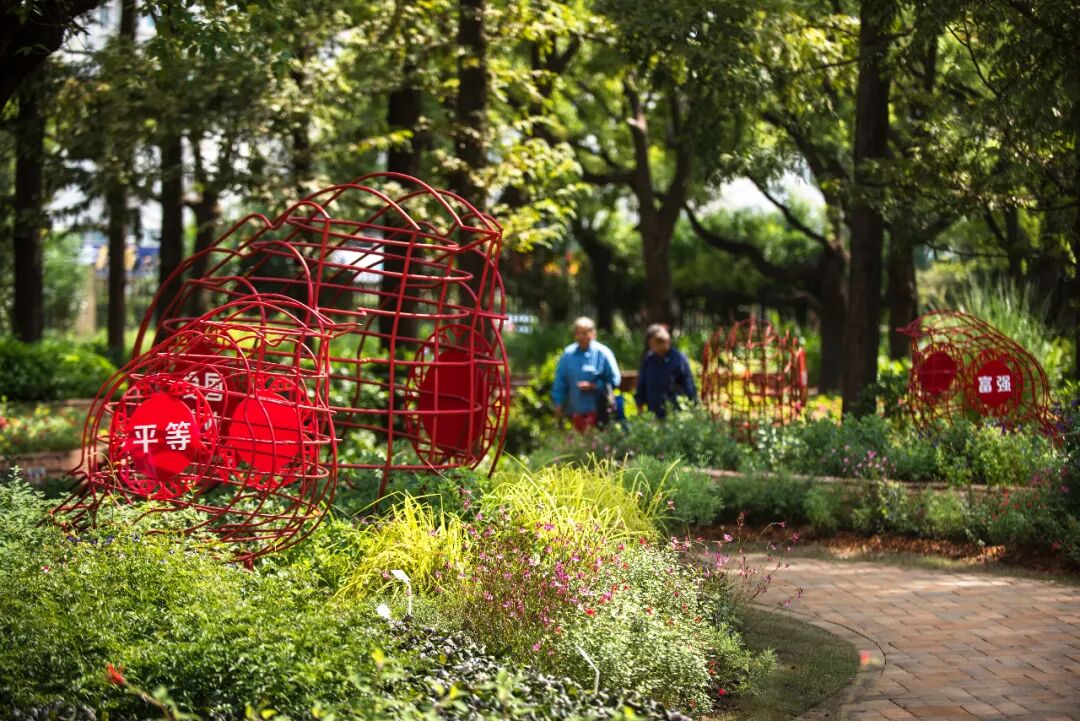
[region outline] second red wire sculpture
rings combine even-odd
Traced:
[[[975,419],[984,417],[996,419],[1007,426],[1036,425],[1049,432],[1053,426],[1050,407],[1049,382],[1039,362],[1018,344],[981,319],[960,311],[938,310],[921,316],[900,331],[910,337],[912,362],[906,403],[916,425],[926,431],[938,422],[952,423],[961,418]]]
[[[780,336],[770,324],[751,317],[715,331],[704,347],[702,361],[701,398],[704,406],[716,420],[727,423],[733,436],[740,440],[750,440],[758,428],[787,424],[800,417],[806,405],[808,394],[805,353],[798,340],[787,332]]]

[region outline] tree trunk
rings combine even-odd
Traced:
[[[106,180],[105,203],[108,220],[108,289],[107,334],[108,349],[113,361],[119,363],[123,361],[126,351],[125,337],[126,321],[126,242],[128,229],[127,186],[129,180],[127,176],[131,169],[131,150],[123,145],[128,139],[115,138],[110,141],[120,148],[116,153],[121,169],[114,169]],[[137,11],[136,0],[123,0],[117,41],[126,44],[130,53],[135,51]]]
[[[35,342],[41,339],[44,328],[43,269],[43,237],[45,225],[43,179],[45,124],[42,98],[45,82],[45,70],[42,66],[30,77],[25,80],[18,93],[19,109],[17,119],[14,223],[13,234],[14,248],[13,327],[16,337],[25,342]]]
[[[661,323],[671,327],[676,327],[678,318],[678,305],[674,293],[670,263],[670,238],[663,238],[656,228],[647,229],[642,227],[643,254],[645,265],[645,276],[644,281],[647,300],[647,322],[652,323]]]
[[[889,357],[897,361],[908,356],[911,338],[897,331],[915,319],[918,311],[918,302],[913,250],[907,233],[895,232],[890,237],[890,244],[887,261],[887,285],[889,320]]]
[[[889,104],[889,80],[885,74],[884,59],[888,44],[887,32],[893,9],[891,0],[862,0],[860,5],[859,74],[856,95],[855,139],[853,153],[855,165],[855,192],[849,216],[851,236],[851,264],[848,295],[849,307],[845,336],[846,366],[843,382],[843,412],[865,415],[875,412],[873,399],[866,398],[865,390],[877,380],[877,356],[880,339],[881,295],[884,225],[882,214],[867,194],[875,192],[866,167],[866,162],[886,157]]]
[[[198,255],[211,246],[216,238],[217,223],[220,217],[220,206],[216,190],[204,185],[200,199],[191,206],[195,218],[196,226],[195,244],[193,251],[195,258],[191,266],[191,279],[200,279],[206,276],[210,258]],[[194,317],[202,316],[208,309],[209,300],[205,289],[201,288],[192,293],[189,301],[188,314]]]
[[[596,322],[598,329],[607,332],[613,330],[614,302],[614,291],[611,267],[613,255],[611,248],[602,241],[594,228],[574,222],[574,234],[588,258],[593,282],[593,301],[597,312]]]
[[[1019,284],[1022,280],[1023,271],[1022,260],[1027,254],[1027,244],[1019,222],[1019,209],[1015,206],[1010,205],[1004,209],[1005,231],[1007,246],[1005,250],[1008,258],[1008,273],[1011,280]]]
[[[387,125],[390,132],[410,131],[411,137],[407,144],[394,145],[389,151],[387,158],[387,171],[416,176],[420,173],[422,148],[418,135],[422,112],[422,95],[413,75],[415,68],[406,66],[403,71],[404,83],[389,94],[387,112]],[[380,290],[384,295],[381,304],[385,310],[396,309],[406,313],[415,313],[415,303],[403,300],[399,304],[395,298],[401,287],[401,275],[404,271],[404,248],[396,246],[387,246],[382,271],[393,275],[383,275],[380,280]],[[378,319],[378,329],[382,346],[388,348],[388,339],[394,331],[394,315],[380,315]],[[398,337],[415,337],[417,330],[416,318],[398,317],[397,331]],[[407,240],[407,236],[402,235],[402,240]]]
[[[847,264],[843,254],[830,247],[823,250],[823,255],[820,264],[821,291],[820,296],[821,350],[821,368],[818,386],[820,392],[835,392],[840,390],[843,376],[845,351],[844,338],[847,302],[845,288]]]
[[[179,279],[169,280],[182,261],[184,253],[183,214],[183,149],[181,136],[177,134],[167,134],[160,143],[161,161],[161,197],[162,223],[159,254],[159,279],[160,297],[155,310],[159,313],[170,306],[179,290],[180,284]]]
[[[645,109],[637,92],[628,82],[624,82],[624,93],[630,109],[629,125],[634,151],[634,162],[632,186],[638,202],[639,224],[644,260],[647,319],[649,323],[662,323],[674,329],[679,319],[679,310],[674,291],[670,263],[670,245],[676,222],[686,199],[692,159],[687,138],[682,135],[681,112],[676,90],[669,89],[668,101],[672,120],[672,135],[676,144],[676,156],[674,174],[661,205],[657,207],[657,194],[654,187],[649,148],[648,122]]]
[[[313,179],[313,167],[310,134],[311,116],[305,107],[300,115],[296,116],[290,129],[291,143],[291,165],[293,185],[299,195],[307,195],[309,182]],[[298,93],[302,96],[307,92],[308,76],[308,69],[306,65],[312,53],[308,46],[302,44],[294,50],[299,66],[290,71],[290,75],[297,88]]]
[[[126,189],[119,179],[111,178],[108,182],[105,200],[108,217],[108,295],[107,326],[108,348],[113,362],[120,362],[125,355],[126,299],[126,277],[127,201]]]
[[[486,206],[486,190],[476,182],[476,173],[486,166],[486,139],[487,131],[486,114],[489,88],[484,24],[485,0],[459,0],[458,33],[457,41],[459,52],[457,71],[459,85],[455,110],[456,131],[454,136],[455,154],[460,166],[450,174],[450,187],[482,213]],[[478,297],[488,290],[480,286],[485,269],[485,259],[481,252],[464,254],[459,257],[460,267],[474,276],[469,286]]]

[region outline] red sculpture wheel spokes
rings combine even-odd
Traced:
[[[229,416],[223,441],[225,480],[239,480],[243,485],[262,490],[272,491],[299,481],[308,466],[318,465],[319,445],[315,440],[317,432],[315,417],[300,379],[284,376],[271,376],[260,374],[253,379],[247,396],[238,403]]]
[[[445,326],[428,338],[415,357],[408,384],[414,396],[415,412],[406,416],[406,427],[413,441],[414,448],[424,461],[435,466],[451,462],[467,464],[481,460],[490,446],[499,420],[497,412],[492,418],[498,395],[503,392],[499,376],[502,362],[494,357],[489,342],[469,326],[456,324]]]
[[[109,486],[108,480],[114,473],[121,490],[140,497],[161,500],[175,499],[190,492],[209,464],[217,447],[217,425],[212,408],[199,389],[191,384],[167,375],[152,375],[136,380],[112,407],[109,448],[110,470],[100,470],[90,481]]]

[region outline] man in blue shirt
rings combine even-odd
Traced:
[[[688,360],[681,352],[672,348],[671,338],[667,328],[659,324],[654,324],[646,330],[646,339],[649,349],[643,359],[638,377],[635,399],[639,409],[648,409],[660,419],[666,417],[667,405],[675,402],[676,397],[683,394],[692,402],[696,401],[696,389]]]
[[[557,366],[552,395],[557,417],[568,415],[576,429],[581,432],[598,423],[598,403],[606,403],[610,393],[620,385],[621,377],[617,362],[611,350],[597,341],[595,325],[591,319],[582,316],[573,323],[575,342],[565,348]]]

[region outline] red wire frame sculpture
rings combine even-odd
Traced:
[[[806,405],[808,393],[805,352],[800,346],[799,341],[788,332],[780,336],[770,324],[751,317],[715,331],[704,347],[702,361],[701,397],[705,407],[716,420],[728,423],[734,438],[748,441],[757,428],[784,425],[800,417]]]
[[[379,173],[315,192],[272,221],[260,214],[248,215],[208,248],[187,259],[162,286],[142,319],[133,358],[101,391],[87,423],[81,490],[55,511],[86,522],[109,491],[152,502],[151,511],[194,507],[210,516],[205,525],[226,540],[241,542],[245,561],[295,542],[314,527],[342,469],[381,469],[380,498],[390,471],[476,467],[488,453],[501,454],[509,408],[509,370],[501,334],[506,317],[504,292],[498,265],[503,232],[497,222],[459,197],[402,174]],[[336,441],[349,434],[366,432],[385,445],[380,457],[340,461]],[[234,490],[228,502],[209,501],[223,486]],[[415,459],[402,458],[401,441],[412,447]],[[176,427],[190,428],[192,436],[177,438]]]
[[[111,496],[145,503],[145,515],[190,509],[200,512],[186,532],[210,531],[221,541],[235,544],[235,555],[241,562],[292,545],[313,529],[324,513],[324,502],[333,496],[336,481],[334,428],[328,402],[328,360],[326,350],[334,332],[344,332],[311,308],[292,299],[268,294],[241,297],[196,319],[120,369],[102,388],[91,408],[84,433],[84,460],[77,474],[83,480],[77,492],[52,511],[66,523],[78,528],[90,524],[102,501]]]
[[[957,419],[985,417],[998,419],[1007,426],[1036,425],[1050,433],[1053,427],[1048,379],[1039,362],[1018,344],[984,321],[967,313],[949,310],[937,310],[921,316],[899,331],[910,337],[912,363],[906,401],[916,426],[926,431],[937,422],[954,423]]]

